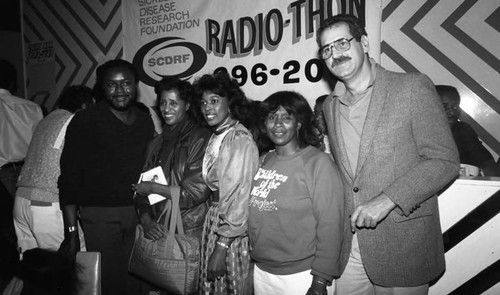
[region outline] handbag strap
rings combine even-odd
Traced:
[[[169,232],[176,232],[172,228],[173,223],[172,220],[176,220],[177,232],[181,234],[184,234],[183,226],[181,217],[179,204],[180,200],[180,186],[170,186],[171,192],[171,199],[167,199],[164,207],[162,211],[156,221],[157,222],[161,221],[162,216],[165,216],[164,223],[165,228],[169,228]],[[170,215],[177,210],[175,216]],[[173,204],[176,204],[177,209],[173,208]]]
[[[167,199],[164,207],[162,211],[156,221],[159,222],[164,214],[165,215],[164,224],[165,228],[169,227],[169,232],[175,232],[174,230],[176,229],[173,225],[177,227],[177,232],[184,235],[184,231],[180,211],[179,203],[180,199],[180,186],[170,186],[171,192],[171,199]],[[173,220],[177,221],[174,224]]]
[[[159,223],[163,215],[165,217],[163,225],[165,226],[166,229],[168,227],[169,217],[171,213],[171,207],[172,207],[170,199],[166,199],[165,202],[165,204],[162,210],[162,211],[156,220],[157,223]]]
[[[177,227],[177,233],[182,234],[184,234],[183,224],[182,223],[179,203],[180,201],[180,187],[178,186],[170,186],[171,191],[172,209],[171,213],[170,220],[169,234],[173,235],[175,234],[175,230]]]
[[[180,214],[179,202],[180,194],[180,186],[170,186],[171,192],[171,206],[166,206],[167,207],[171,207],[171,209],[165,208],[164,212],[170,211],[170,216],[166,215],[165,218],[165,226],[166,228],[168,219],[170,223],[169,228],[166,238],[166,252],[169,257],[172,257],[173,253],[174,246],[175,240],[175,233],[176,227],[179,234],[184,234],[182,222]]]

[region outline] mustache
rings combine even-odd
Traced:
[[[334,65],[334,66],[341,63],[345,61],[351,60],[351,57],[347,56],[341,56],[337,58],[333,58],[332,65]]]
[[[111,96],[112,99],[129,98],[132,100],[134,100],[136,97],[136,95],[134,95],[127,93],[123,93],[125,94],[115,94]]]

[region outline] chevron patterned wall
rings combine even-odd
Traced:
[[[470,124],[495,157],[500,153],[500,20],[500,0],[383,0],[381,39],[381,64],[388,69],[406,72],[418,71],[429,75],[435,84],[445,84],[455,86],[461,95],[462,120]],[[430,294],[500,294],[500,237],[497,233],[500,220],[500,193],[497,186],[490,194],[485,192],[486,188],[482,187],[482,191],[469,191],[466,195],[469,202],[458,204],[456,194],[449,195],[440,200],[447,264],[447,269],[444,275],[430,290]],[[453,222],[444,220],[446,214],[454,218]],[[481,200],[480,196],[487,196]]]
[[[401,71],[419,71],[428,74],[436,84],[449,84],[458,88],[462,98],[462,119],[473,126],[476,131],[495,156],[500,154],[500,82],[500,0],[383,0],[381,62],[386,68]],[[122,56],[123,50],[120,0],[69,0],[61,1],[39,0],[23,0],[23,30],[25,43],[53,40],[55,45],[55,66],[56,88],[49,93],[44,93],[34,98],[38,102],[50,110],[55,106],[58,95],[65,86],[77,84],[93,85],[95,68],[98,64],[110,59]]]
[[[68,85],[82,84],[92,87],[95,79],[94,73],[97,66],[107,60],[122,56],[123,48],[121,14],[121,0],[66,0],[62,1],[40,0],[24,0],[22,4],[23,10],[23,24],[24,42],[29,43],[53,40],[55,49],[55,78],[56,88],[48,93],[31,94],[31,99],[41,104],[49,111],[55,107],[59,94]]]
[[[383,5],[382,26],[381,63],[387,68],[399,71],[419,71],[427,74],[437,84],[447,84],[457,87],[461,96],[462,120],[472,125],[484,143],[496,154],[500,154],[500,55],[500,0],[488,0],[384,0]]]

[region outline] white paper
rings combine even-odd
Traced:
[[[165,185],[167,185],[167,183],[165,175],[164,175],[162,167],[158,166],[150,170],[143,172],[140,176],[139,182],[144,181],[149,181],[159,183]],[[152,205],[161,201],[165,200],[166,198],[158,194],[150,194],[149,196],[148,194],[148,199],[151,205]]]

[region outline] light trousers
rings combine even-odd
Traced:
[[[255,264],[254,271],[254,294],[257,295],[305,295],[311,285],[313,277],[310,270],[288,275],[275,275],[262,270]],[[328,295],[333,295],[334,291],[335,281],[327,289]]]
[[[351,251],[348,263],[342,275],[337,281],[335,295],[428,295],[428,284],[411,287],[385,287],[376,285],[372,283],[367,275],[361,258],[357,235],[354,233],[352,244]]]
[[[59,202],[52,203],[40,204],[24,198],[16,196],[14,202],[13,216],[14,226],[18,242],[18,247],[20,247],[22,252],[35,248],[42,248],[57,251],[64,239],[64,225]],[[79,233],[81,252],[86,250],[84,235],[82,228],[79,225]]]

